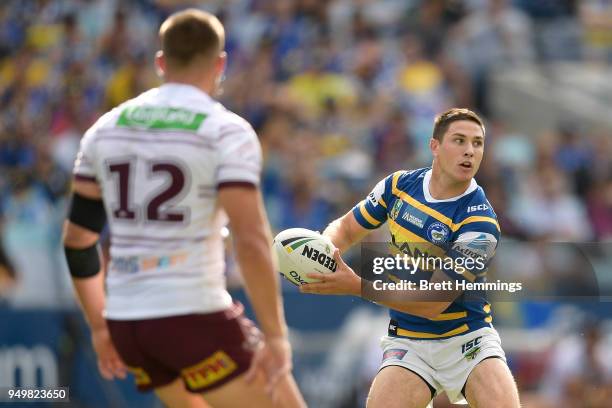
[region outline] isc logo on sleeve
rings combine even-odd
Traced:
[[[488,210],[490,207],[486,204],[482,204],[470,206],[467,207],[467,211],[468,213],[477,211],[481,211]]]

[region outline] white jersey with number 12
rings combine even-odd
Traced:
[[[74,169],[75,179],[95,181],[100,185],[108,218],[111,241],[111,261],[108,268],[106,318],[121,320],[154,318],[194,313],[211,313],[228,308],[232,300],[225,287],[223,246],[221,231],[228,219],[217,203],[217,187],[224,183],[244,182],[258,185],[261,166],[261,149],[256,134],[247,122],[195,87],[179,84],[165,84],[124,103],[101,117],[84,135]]]

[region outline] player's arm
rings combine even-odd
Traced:
[[[387,218],[387,206],[386,202],[390,201],[392,180],[395,173],[378,182],[373,189],[364,200],[354,206],[352,210],[348,212],[343,216],[330,223],[322,234],[329,237],[335,247],[339,249],[341,253],[345,252],[348,248],[364,239],[370,232],[384,224]]]
[[[257,136],[252,128],[247,122],[232,115],[227,115],[228,122],[221,126],[217,146],[215,179],[218,203],[228,215],[238,262],[245,282],[245,288],[265,337],[259,349],[255,351],[250,367],[245,376],[246,382],[252,382],[260,372],[264,373],[266,380],[266,389],[270,392],[279,394],[278,399],[286,402],[287,406],[306,406],[290,374],[292,365],[291,358],[291,347],[288,340],[280,290],[280,284],[272,256],[272,238],[260,191],[258,187],[262,165],[262,156],[261,149]],[[288,387],[281,384],[288,380],[292,384]]]
[[[328,237],[337,249],[334,254],[334,257],[340,258],[340,253],[345,251],[353,245],[361,240],[371,232],[371,230],[363,227],[358,223],[351,210],[348,213],[330,223],[324,231],[322,235]],[[323,294],[349,295],[360,296],[361,292],[361,278],[357,275],[349,268],[349,272],[336,271],[333,281],[326,282],[324,286],[320,284],[308,284],[300,286],[299,290],[304,293]],[[316,279],[321,280],[321,273],[312,273],[307,276]],[[324,290],[322,293],[318,290]]]
[[[247,382],[253,381],[262,368],[266,376],[266,390],[284,406],[299,407],[306,406],[297,386],[291,376],[287,377],[291,370],[291,349],[287,338],[288,332],[285,321],[277,269],[274,264],[271,249],[272,237],[260,192],[254,183],[221,183],[218,188],[218,201],[228,215],[238,262],[245,282],[245,287],[264,337],[263,347],[256,352],[245,378]]]
[[[462,291],[453,289],[443,290],[417,290],[395,291],[388,291],[383,295],[376,296],[375,303],[379,304],[394,310],[413,315],[429,319],[435,318],[448,308],[451,303],[462,293]],[[430,284],[452,282],[442,271],[436,270],[429,282]],[[364,292],[374,290],[372,282],[366,281],[367,287],[362,288]]]
[[[465,232],[459,234],[459,238],[450,247],[445,256],[453,260],[448,268],[435,270],[429,284],[440,284],[440,289],[421,289],[377,291],[373,282],[360,278],[342,259],[338,251],[335,252],[334,257],[338,265],[336,272],[328,275],[312,274],[307,275],[322,282],[302,285],[299,290],[305,293],[324,294],[345,294],[359,296],[398,311],[430,319],[436,317],[446,309],[463,291],[457,289],[456,281],[463,280],[471,282],[482,281],[488,264],[493,257],[499,236],[499,232],[493,224],[480,223],[475,230],[472,226],[465,227]],[[460,266],[468,264],[468,260],[472,260],[470,268]]]
[[[267,338],[286,338],[287,332],[280,293],[280,284],[273,261],[271,249],[272,237],[259,187],[260,175],[262,167],[262,156],[261,149],[257,136],[251,126],[243,120],[238,120],[234,117],[229,117],[229,121],[222,129],[218,145],[218,165],[216,173],[216,181],[219,205],[223,208],[228,216],[237,258],[246,286],[246,290],[253,307],[261,329]],[[224,137],[228,131],[231,137]]]
[[[246,289],[263,333],[267,338],[282,337],[287,336],[287,331],[279,288],[279,281],[273,261],[270,244],[272,237],[260,192],[255,185],[246,183],[240,184],[229,184],[219,186],[218,199],[220,204],[228,215],[237,257],[244,280],[246,284]]]
[[[116,377],[125,378],[127,369],[113,346],[103,312],[105,305],[104,278],[98,247],[99,234],[107,221],[99,187],[96,182],[75,180],[73,184],[73,195],[67,221],[65,221],[63,243],[68,266],[79,302],[92,333],[92,342],[98,358],[98,367],[103,377],[110,380]]]
[[[360,277],[343,261],[338,250],[333,254],[338,266],[336,273],[325,275],[314,273],[306,275],[322,282],[318,283],[312,283],[301,285],[299,289],[303,293],[330,295],[350,295],[365,298],[383,306],[406,313],[425,318],[434,318],[444,311],[459,295],[461,291],[449,290],[443,290],[435,291],[435,300],[432,300],[432,291],[421,290],[391,291],[383,293],[376,293],[373,283]],[[442,271],[436,271],[432,276],[431,283],[449,281]]]
[[[352,211],[350,211],[343,216],[330,223],[323,233],[324,236],[327,236],[338,250],[334,255],[337,259],[341,259],[340,254],[367,236],[373,230],[364,227],[357,221]],[[309,284],[300,286],[300,291],[304,293],[329,294],[361,296],[362,279],[347,266],[348,271],[341,271],[337,270],[333,277],[333,281],[326,282],[326,287],[322,288],[320,284]],[[316,272],[307,276],[320,280],[321,276]],[[323,288],[324,292],[316,291]]]
[[[372,232],[372,230],[365,228],[359,224],[351,211],[346,213],[346,214],[330,223],[323,232],[323,235],[328,237],[337,249],[338,248],[342,254],[353,245],[359,242]]]
[[[95,146],[96,124],[82,136],[74,168],[73,191],[68,216],[64,225],[63,244],[68,267],[79,303],[91,330],[93,347],[97,355],[99,372],[106,379],[125,378],[127,368],[119,356],[111,340],[110,335],[103,313],[105,306],[104,276],[98,248],[99,235],[106,223],[106,215],[101,192],[96,176],[95,159],[96,155]]]
[[[456,281],[463,280],[471,282],[483,280],[486,269],[494,254],[499,237],[499,227],[494,219],[489,217],[484,217],[488,220],[467,223],[459,230],[457,240],[453,242],[445,256],[453,260],[450,268],[435,270],[429,282],[431,284],[439,283],[441,289],[429,289],[425,290],[415,289],[400,291],[376,291],[372,282],[368,281],[357,276],[351,268],[345,264],[337,251],[334,256],[339,268],[331,275],[311,274],[307,275],[322,282],[302,285],[299,290],[305,293],[347,295],[359,296],[398,311],[430,319],[439,315],[463,292],[455,286]],[[462,267],[470,261],[471,267]],[[354,208],[353,215],[357,213]]]
[[[387,218],[387,203],[390,197],[392,175],[380,181],[365,199],[353,207],[353,209],[334,221],[324,230],[323,235],[327,236],[338,250],[334,253],[337,263],[340,258],[340,254],[363,239],[375,229],[383,225]],[[333,274],[324,277],[317,273],[311,273],[306,276],[323,282],[301,285],[299,290],[304,293],[329,294],[361,296],[362,279],[357,275],[342,261],[341,266],[345,264],[346,268],[340,268]]]
[[[64,235],[63,240],[66,259],[78,299],[87,321],[92,331],[106,328],[106,323],[102,314],[105,302],[104,281],[98,249],[99,234],[107,221],[102,201],[100,189],[97,183],[75,180],[73,184],[74,191],[68,217],[64,224]]]

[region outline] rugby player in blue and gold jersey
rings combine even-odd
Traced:
[[[500,237],[500,231],[496,216],[482,188],[473,180],[483,158],[485,131],[482,120],[471,110],[454,108],[436,117],[430,145],[433,156],[432,168],[395,172],[379,182],[365,199],[346,214],[329,225],[323,234],[329,237],[337,248],[335,257],[339,265],[335,274],[308,274],[321,282],[302,285],[300,290],[305,293],[365,296],[365,290],[371,283],[362,279],[342,261],[340,254],[361,240],[373,230],[388,222],[391,243],[395,249],[412,257],[422,253],[455,260],[476,255],[489,262],[494,254]],[[417,290],[401,292],[401,298],[390,296],[376,299],[377,303],[390,308],[389,334],[382,339],[383,361],[369,391],[367,408],[421,408],[429,405],[436,393],[446,392],[452,403],[468,403],[474,407],[516,408],[520,406],[517,388],[507,364],[498,334],[492,325],[491,308],[485,297],[477,292],[457,290],[460,285],[453,285],[454,290],[439,291]],[[484,268],[460,271],[441,267],[426,272],[429,282],[485,282],[486,264]]]

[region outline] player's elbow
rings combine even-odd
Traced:
[[[81,248],[88,247],[93,245],[97,242],[99,238],[99,234],[82,227],[73,223],[69,221],[64,222],[63,237],[63,246],[71,248]]]

